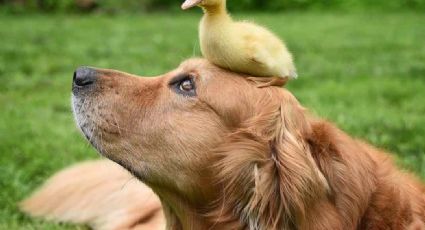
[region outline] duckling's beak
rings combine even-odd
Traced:
[[[203,1],[201,0],[187,0],[182,4],[181,8],[184,10],[191,8],[197,5]]]

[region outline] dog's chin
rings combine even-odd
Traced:
[[[114,125],[109,122],[114,118],[110,118],[108,113],[104,111],[105,105],[102,101],[98,101],[96,97],[86,97],[73,94],[71,98],[71,103],[75,121],[80,131],[92,146],[103,156],[115,161],[113,152],[117,151],[117,146],[121,146],[122,134],[117,125]]]
[[[72,95],[71,99],[72,103],[71,102],[75,121],[79,129],[83,135],[89,142],[100,154],[104,154],[100,137],[101,137],[100,129],[95,124],[93,120],[93,114],[91,114],[87,111],[92,107],[92,102],[86,98],[81,99],[79,96]]]

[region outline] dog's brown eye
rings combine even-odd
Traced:
[[[171,89],[177,93],[186,96],[192,97],[196,96],[196,88],[193,76],[186,74],[181,74],[183,75],[179,75],[172,79],[169,83]]]
[[[183,80],[180,84],[179,89],[183,91],[189,92],[193,90],[194,90],[194,86],[191,79],[187,79]]]

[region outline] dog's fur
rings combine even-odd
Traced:
[[[105,156],[123,166],[152,189],[160,198],[169,229],[402,229],[425,229],[425,190],[422,184],[412,176],[402,172],[395,167],[389,155],[361,141],[352,138],[328,122],[313,118],[300,105],[293,95],[285,89],[273,86],[280,83],[274,79],[259,79],[229,72],[214,66],[202,59],[193,59],[183,63],[178,69],[157,78],[137,78],[125,73],[109,70],[97,70],[97,82],[88,89],[74,89],[73,100],[74,111],[78,124],[91,143]],[[32,198],[24,202],[23,208],[30,213],[79,222],[85,222],[91,215],[101,220],[106,214],[113,216],[113,222],[128,222],[128,217],[113,214],[116,210],[141,210],[127,215],[136,216],[128,228],[147,223],[139,220],[144,218],[142,205],[150,192],[140,183],[133,187],[122,182],[129,178],[113,180],[114,176],[124,174],[109,163],[112,170],[109,174],[95,174],[96,168],[108,163],[95,163],[87,169],[82,166],[73,170],[74,176],[58,177]],[[196,85],[196,95],[182,95],[169,81],[180,75],[191,75]],[[114,191],[113,195],[130,201],[117,203],[106,198],[98,201],[87,197],[105,197],[108,190]],[[155,223],[161,216],[152,195],[153,209],[148,209],[149,217],[154,216]],[[74,210],[77,205],[84,211],[76,215],[68,215],[68,210]],[[83,175],[94,173],[94,183]],[[116,184],[121,184],[124,191],[119,195]],[[89,189],[91,194],[83,193],[78,189]],[[63,185],[70,178],[72,185]],[[54,198],[59,202],[45,203]]]
[[[81,163],[64,170],[60,172],[48,180],[43,187],[36,192],[28,199],[21,203],[21,208],[26,212],[37,217],[44,217],[51,220],[81,224],[89,224],[93,229],[106,230],[120,230],[125,229],[140,230],[163,229],[165,224],[160,202],[156,195],[147,187],[136,179],[129,173],[120,166],[108,160],[100,160]]]

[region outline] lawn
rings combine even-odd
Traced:
[[[75,162],[99,156],[84,140],[75,127],[70,108],[70,90],[73,70],[80,65],[86,65],[117,69],[145,76],[160,74],[173,68],[186,58],[200,55],[197,40],[197,24],[200,14],[177,13],[148,15],[90,16],[77,15],[71,16],[0,16],[0,229],[77,229],[82,228],[30,219],[19,212],[16,204],[54,172]],[[333,121],[350,134],[367,140],[375,145],[394,153],[401,166],[425,178],[425,15],[410,13],[317,13],[305,13],[236,15],[236,17],[253,19],[267,26],[284,38],[295,55],[300,77],[287,86],[299,99],[308,108],[315,114]]]

